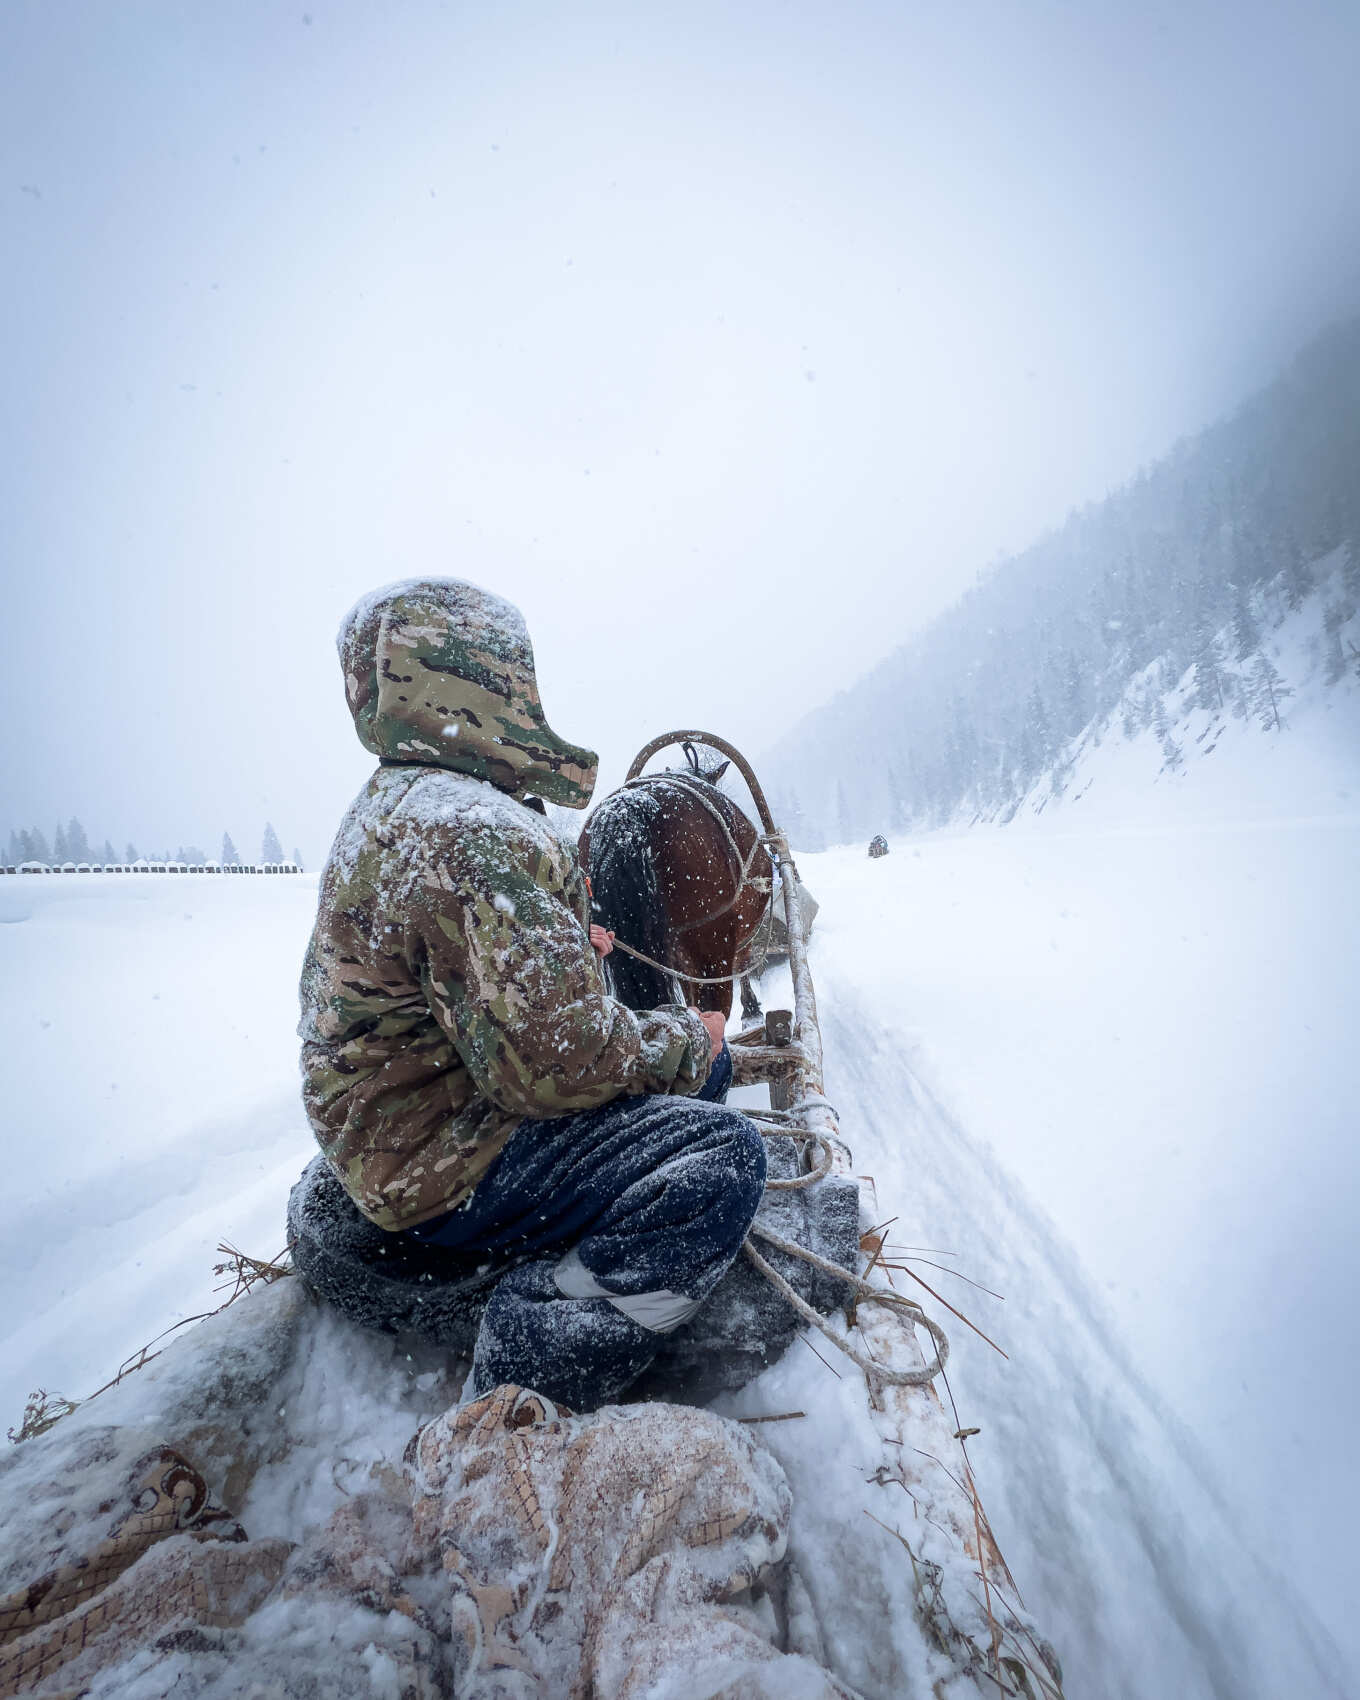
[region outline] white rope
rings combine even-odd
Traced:
[[[736,972],[716,977],[706,977],[690,974],[649,956],[615,937],[610,948],[619,950],[633,958],[661,971],[676,979],[696,985],[722,985],[731,984],[738,976]]]
[[[949,1356],[949,1342],[944,1330],[930,1319],[912,1299],[874,1285],[834,1263],[786,1239],[756,1222],[742,1248],[746,1256],[804,1320],[819,1330],[872,1381],[887,1386],[919,1386],[928,1384],[943,1372]],[[753,1246],[750,1236],[755,1236],[825,1272],[853,1289],[860,1303],[877,1302],[898,1310],[910,1323],[924,1327],[932,1339],[936,1362],[917,1368],[891,1368],[861,1354],[832,1329],[830,1325]]]
[[[811,1187],[830,1173],[835,1157],[828,1140],[822,1135],[805,1130],[798,1130],[806,1135],[807,1142],[815,1145],[817,1149],[813,1167],[805,1174],[788,1179],[765,1180],[766,1190],[801,1190]],[[785,1129],[777,1127],[769,1132],[761,1130],[763,1138],[790,1136]]]

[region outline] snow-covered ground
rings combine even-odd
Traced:
[[[1130,749],[1111,739],[1084,800],[1013,826],[895,841],[888,859],[869,862],[859,846],[804,859],[802,872],[823,905],[813,954],[828,1042],[828,1089],[895,1237],[1007,1295],[1003,1305],[956,1280],[944,1289],[1010,1352],[1005,1363],[951,1321],[953,1386],[989,1510],[1026,1601],[1065,1659],[1074,1696],[1313,1696],[1348,1692],[1326,1631],[1345,1643],[1354,1680],[1360,1646],[1349,1612],[1347,1532],[1360,1507],[1349,1422],[1356,1356],[1353,1139],[1360,1069],[1351,1040],[1360,981],[1360,730],[1351,693],[1325,711],[1351,717],[1328,744],[1295,728],[1311,764],[1307,808],[1259,751],[1289,746],[1243,727],[1215,753],[1217,791],[1114,769]],[[315,881],[65,876],[0,884],[0,935],[10,1047],[5,1116],[0,1413],[14,1423],[33,1387],[87,1393],[152,1334],[213,1304],[211,1267],[220,1238],[268,1255],[281,1245],[284,1193],[312,1149],[295,1095],[294,984],[314,905]],[[735,1402],[740,1411],[808,1410],[809,1419],[759,1431],[785,1462],[799,1499],[794,1532],[824,1604],[842,1603],[844,1674],[887,1696],[870,1651],[881,1601],[909,1596],[892,1543],[860,1515],[901,1516],[891,1489],[864,1483],[873,1465],[848,1386],[800,1346]],[[315,1331],[323,1381],[353,1373],[325,1327]],[[312,1515],[327,1510],[323,1471],[323,1489],[283,1484]]]
[[[222,1239],[266,1257],[283,1248],[285,1193],[314,1147],[298,1102],[296,981],[315,909],[316,877],[280,876],[238,881],[206,876],[53,875],[7,877],[0,885],[0,953],[10,1057],[0,1148],[7,1182],[0,1205],[0,1284],[4,1297],[4,1340],[0,1355],[0,1428],[18,1423],[26,1394],[39,1387],[78,1397],[109,1379],[126,1357],[170,1324],[217,1305],[212,1268]]]
[[[1356,1390],[1360,1062],[1353,1042],[1360,999],[1360,689],[1353,678],[1326,687],[1313,607],[1276,631],[1270,653],[1293,689],[1282,730],[1263,733],[1253,721],[1188,709],[1171,726],[1182,759],[1172,771],[1152,730],[1126,740],[1115,723],[1080,740],[1060,796],[1039,787],[1012,823],[896,839],[889,859],[868,861],[861,845],[801,859],[803,874],[823,905],[814,957],[830,1036],[828,1080],[866,1167],[890,1178],[882,1213],[901,1210],[909,1239],[951,1249],[973,1276],[1009,1295],[1004,1310],[973,1299],[1017,1363],[1002,1366],[961,1337],[975,1385],[1007,1440],[992,1453],[998,1492],[1021,1494],[1006,1534],[1021,1574],[1037,1578],[1040,1621],[1062,1617],[1063,1566],[1054,1569],[1038,1504],[1057,1426],[1071,1464],[1092,1447],[1142,1502],[1119,1511],[1109,1479],[1099,1488],[1110,1556],[1155,1492],[1163,1501],[1144,1533],[1174,1620],[1207,1613],[1217,1592],[1241,1646],[1297,1648],[1314,1613],[1343,1647],[1352,1686],[1360,1689],[1360,1632],[1352,1608],[1351,1532],[1360,1513],[1360,1471],[1345,1436]],[[1078,1337],[1069,1387],[1034,1390],[1059,1360],[1058,1328]],[[1313,1693],[1299,1670],[1273,1687],[1258,1671],[1231,1691]],[[1232,1571],[1232,1548],[1259,1556],[1281,1582]],[[1048,1412],[1047,1441],[1014,1411],[1017,1397]],[[1178,1510],[1196,1535],[1174,1534]]]
[[[964,1273],[1007,1296],[1004,1306],[955,1284],[942,1289],[1012,1354],[1003,1365],[953,1325],[964,1421],[984,1426],[973,1448],[989,1507],[1030,1605],[1095,1693],[1199,1692],[1182,1673],[1167,1689],[1095,1679],[1102,1651],[1121,1639],[1100,1617],[1120,1595],[1132,1618],[1184,1642],[1184,1658],[1225,1679],[1202,1692],[1323,1693],[1288,1664],[1314,1611],[1356,1660],[1348,1549],[1360,1484],[1342,1416],[1353,1404],[1357,1358],[1354,1111],[1360,1076],[1351,1037],[1360,982],[1359,820],[1226,830],[1022,834],[1004,829],[902,842],[880,863],[848,849],[804,859],[803,872],[823,904],[815,959],[829,1042],[828,1082],[858,1156],[905,1243],[942,1248]],[[1231,1643],[1252,1648],[1257,1675],[1226,1681]],[[1272,1683],[1262,1677],[1268,1642],[1286,1659]],[[1259,1556],[1278,1583],[1244,1562]]]

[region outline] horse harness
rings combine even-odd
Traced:
[[[754,875],[751,870],[758,852],[763,849],[773,861],[774,849],[765,835],[755,830],[751,849],[743,856],[728,820],[709,794],[714,787],[696,771],[693,775],[674,772],[646,775],[625,781],[623,789],[637,789],[671,785],[697,800],[719,827],[728,850],[736,882],[732,896],[715,914],[675,927],[677,935],[711,923],[735,909],[748,888],[766,893],[767,900],[759,920],[749,934],[737,944],[733,961],[765,930],[760,969],[768,957],[774,922],[773,877]],[[713,977],[693,976],[640,952],[616,937],[612,947],[639,961],[691,985],[720,985],[732,983],[739,976],[736,969],[728,975]],[[695,756],[687,750],[693,763]]]

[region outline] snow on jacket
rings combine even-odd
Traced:
[[[637,1014],[607,995],[588,935],[589,895],[572,846],[519,798],[531,794],[583,808],[594,785],[595,757],[549,732],[539,704],[527,631],[513,606],[457,580],[420,580],[376,592],[351,611],[338,638],[349,704],[362,742],[383,761],[344,818],[320,881],[318,913],[300,985],[303,1097],[318,1143],[356,1204],[377,1226],[394,1231],[440,1215],[466,1198],[521,1121],[594,1108],[623,1094],[695,1092],[706,1080],[709,1040],[700,1018],[678,1007]]]

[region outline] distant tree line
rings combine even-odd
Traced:
[[[73,816],[65,825],[59,821],[49,838],[40,828],[9,830],[6,861],[10,867],[33,862],[57,869],[70,865],[128,866],[141,862],[207,866],[211,860],[222,866],[240,866],[244,863],[229,834],[224,831],[220,853],[214,860],[196,845],[179,845],[173,854],[167,849],[140,851],[134,843],[128,841],[121,856],[110,839],[93,843],[79,819]],[[303,868],[300,852],[295,848],[291,858],[285,858],[276,830],[267,822],[262,833],[260,853],[254,865],[275,865],[289,861],[299,869]]]
[[[1172,732],[1188,683],[1196,705],[1279,729],[1290,691],[1264,647],[1270,629],[1307,602],[1317,603],[1324,679],[1332,685],[1360,666],[1355,619],[1360,607],[1360,319],[1324,334],[1269,389],[1099,503],[1072,514],[1061,529],[992,569],[954,606],[847,692],[807,717],[765,758],[772,798],[795,843],[811,848],[889,828],[925,826],[962,818],[1004,818],[1046,773],[1060,786],[1066,747],[1093,722],[1120,714],[1126,735],[1153,728],[1173,769],[1181,757]]]

